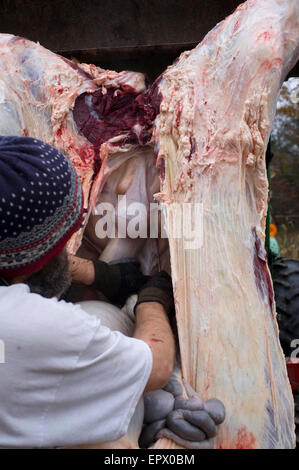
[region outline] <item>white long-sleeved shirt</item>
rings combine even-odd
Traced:
[[[85,443],[113,441],[126,434],[132,416],[150,375],[152,367],[152,353],[145,342],[127,336],[103,326],[98,318],[84,312],[80,306],[30,293],[28,286],[24,284],[17,284],[7,287],[0,287],[0,338],[5,354],[5,363],[0,363],[0,447],[9,448],[70,446]]]

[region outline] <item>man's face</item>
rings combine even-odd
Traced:
[[[67,254],[65,249],[51,260],[41,269],[30,276],[24,281],[29,287],[31,292],[39,294],[47,298],[58,297],[71,285],[71,278],[70,274]]]

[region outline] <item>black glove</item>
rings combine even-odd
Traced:
[[[131,294],[136,293],[147,280],[149,276],[144,276],[140,270],[139,263],[135,260],[127,260],[125,259],[116,263],[110,264],[94,259],[93,261],[95,272],[95,278],[94,283],[89,287],[91,287],[100,291],[112,302],[118,305],[123,305],[126,300]]]
[[[137,302],[133,311],[136,312],[136,307],[140,304],[146,302],[157,302],[161,304],[164,308],[169,318],[173,317],[175,314],[173,292],[171,277],[163,270],[155,275],[151,276],[144,286],[142,288],[139,293]]]

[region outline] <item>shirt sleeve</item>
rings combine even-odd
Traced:
[[[104,442],[116,440],[126,434],[130,421],[148,380],[152,369],[152,354],[148,345],[140,340],[128,337],[119,332],[110,330],[99,322],[95,332],[85,349],[79,354],[74,367],[63,375],[55,395],[55,399],[45,414],[44,423],[44,446],[60,446],[99,442]]]

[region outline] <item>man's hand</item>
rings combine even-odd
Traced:
[[[139,293],[137,302],[135,306],[135,311],[139,305],[143,303],[152,302],[160,303],[163,307],[165,311],[169,318],[175,315],[174,303],[172,281],[170,277],[166,271],[162,271],[150,277],[148,280],[143,286]]]
[[[212,440],[217,434],[219,425],[225,420],[225,410],[222,402],[216,399],[212,399],[204,402],[188,383],[184,381],[184,385],[188,398],[182,397],[183,388],[180,382],[172,378],[164,389],[157,391],[146,393],[144,397],[145,401],[145,422],[147,422],[140,437],[140,447],[148,447],[155,441],[164,437],[171,439],[179,445],[186,448],[193,449],[206,449],[214,447]]]
[[[82,284],[88,286],[94,282],[95,274],[93,262],[91,260],[78,257],[74,255],[68,254],[69,267],[71,278],[73,283],[78,284]]]
[[[96,259],[90,260],[82,259],[75,256],[69,255],[70,270],[73,282],[83,284],[93,288],[101,292],[112,302],[118,305],[122,306],[127,298],[133,293],[137,293],[148,278],[140,271],[139,263],[135,260],[120,260],[111,264]]]

